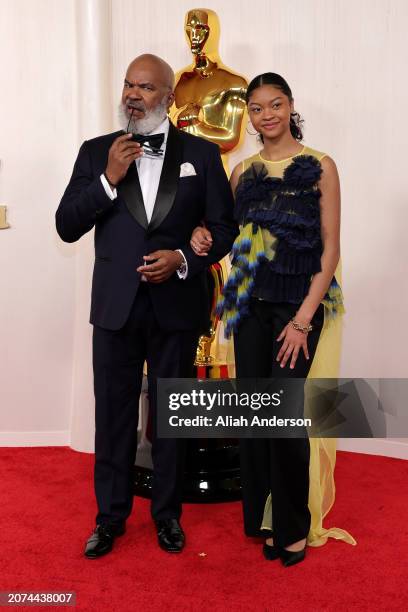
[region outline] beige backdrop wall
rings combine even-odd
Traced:
[[[53,215],[71,171],[76,152],[82,140],[117,128],[116,113],[124,71],[130,59],[145,50],[164,56],[176,70],[191,62],[183,31],[184,13],[195,5],[186,0],[141,3],[130,0],[0,0],[0,49],[3,62],[0,125],[0,203],[8,204],[11,229],[0,232],[1,282],[1,379],[0,444],[69,443],[77,449],[93,450],[93,407],[88,316],[92,254],[92,235],[73,245],[63,245],[54,232]],[[297,110],[306,118],[305,143],[329,153],[336,160],[341,177],[343,206],[342,239],[343,274],[347,313],[345,320],[341,376],[407,377],[405,350],[407,334],[403,323],[408,303],[408,284],[405,277],[405,229],[408,219],[405,162],[405,111],[408,101],[408,87],[404,78],[406,61],[405,26],[408,16],[408,4],[403,0],[259,0],[255,5],[243,0],[220,0],[205,3],[217,12],[221,21],[221,56],[226,64],[249,77],[267,70],[281,73],[293,88]],[[403,441],[345,441],[343,447],[408,456],[408,445]],[[232,163],[257,149],[255,138],[248,136],[243,149],[233,155]]]

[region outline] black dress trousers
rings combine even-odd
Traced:
[[[310,514],[308,506],[310,445],[307,437],[299,438],[240,439],[241,476],[243,491],[243,508],[245,533],[249,536],[268,536],[267,532],[260,530],[266,500],[270,492],[272,497],[272,521],[274,542],[282,548],[307,537],[310,527]],[[234,338],[234,342],[237,378],[307,378],[318,343],[324,320],[324,305],[319,306],[312,321],[313,329],[308,335],[309,361],[300,351],[294,369],[289,368],[290,359],[282,369],[276,359],[282,343],[275,340],[298,309],[299,305],[287,303],[274,303],[252,298],[250,308],[250,315],[243,320]]]
[[[185,445],[182,440],[157,438],[157,396],[156,383],[158,377],[191,377],[198,338],[198,330],[164,332],[155,316],[150,297],[148,283],[141,282],[127,322],[120,330],[113,331],[94,326],[93,339],[93,356],[96,430],[95,439],[95,465],[94,480],[98,511],[96,519],[97,524],[118,523],[127,519],[131,512],[133,501],[133,475],[137,446],[137,432],[140,396],[144,361],[148,363],[149,408],[152,420],[152,445],[153,479],[151,512],[154,519],[180,518],[181,512],[182,481],[184,469]]]

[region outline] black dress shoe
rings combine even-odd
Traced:
[[[113,544],[115,538],[124,534],[126,529],[124,523],[120,524],[112,524],[98,525],[88,540],[86,546],[84,554],[88,558],[92,559],[97,558],[106,554],[112,550]]]
[[[278,559],[280,557],[279,550],[275,545],[270,545],[266,543],[264,543],[263,548],[263,554],[265,558],[265,559],[270,561]]]
[[[286,567],[288,567],[298,563],[304,560],[305,556],[305,549],[298,551],[289,551],[284,548],[278,547],[279,556],[283,565]]]
[[[170,519],[156,520],[155,523],[157,529],[158,541],[160,547],[165,551],[171,553],[177,553],[182,551],[185,543],[185,535],[178,520],[174,518]]]

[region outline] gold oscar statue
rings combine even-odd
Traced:
[[[170,112],[172,121],[178,128],[195,135],[203,137],[219,145],[223,157],[237,147],[241,139],[243,118],[246,111],[245,98],[246,89],[248,84],[245,78],[224,65],[219,57],[218,48],[220,29],[218,17],[215,12],[209,9],[192,9],[187,14],[185,20],[185,32],[193,57],[192,64],[181,70],[176,75],[175,102]]]
[[[176,73],[175,101],[170,111],[170,118],[178,128],[191,134],[205,138],[218,145],[221,152],[225,171],[229,174],[227,155],[240,144],[243,134],[243,120],[246,112],[245,95],[248,84],[245,78],[224,65],[219,57],[218,48],[220,29],[218,17],[215,12],[209,9],[198,8],[189,10],[185,19],[185,32],[193,57],[193,63]],[[216,337],[217,320],[212,307],[210,331],[200,338],[197,354],[196,365],[216,364],[216,360],[211,355],[211,345]],[[216,267],[212,266],[210,271],[215,289],[215,298],[218,294],[229,271],[229,262],[226,258]]]

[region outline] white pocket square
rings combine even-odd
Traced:
[[[181,164],[180,169],[180,178],[190,176],[196,176],[196,172],[194,167],[191,163],[187,162]]]

